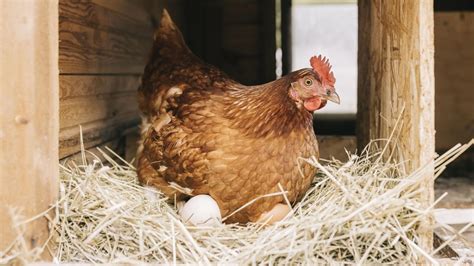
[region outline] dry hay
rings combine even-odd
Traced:
[[[83,164],[77,165],[73,162],[61,167],[60,198],[53,208],[56,217],[50,220],[53,233],[46,248],[57,262],[130,263],[146,262],[175,263],[307,263],[311,262],[328,263],[342,262],[369,263],[413,263],[423,257],[434,264],[433,253],[429,254],[420,247],[420,227],[432,214],[433,206],[427,206],[420,200],[426,188],[429,164],[408,175],[403,172],[402,163],[383,159],[387,141],[373,141],[359,156],[348,153],[348,161],[344,163],[336,160],[325,161],[323,166],[315,158],[301,159],[301,163],[308,163],[319,169],[312,186],[302,201],[293,207],[293,213],[283,221],[270,226],[251,224],[245,226],[229,225],[207,228],[198,228],[186,225],[181,222],[175,207],[168,204],[161,192],[138,185],[135,168],[119,157],[113,160],[111,152],[99,151],[106,160],[102,163],[98,156],[83,151]],[[35,260],[41,249],[33,253],[19,252],[14,254],[13,250],[25,250],[20,237],[4,254],[0,253],[0,263],[10,260]],[[443,171],[446,165],[471,145],[472,141],[468,144],[457,146],[435,160],[435,178]],[[18,224],[22,224],[42,216],[49,217],[46,212]],[[270,196],[285,194],[281,192]]]

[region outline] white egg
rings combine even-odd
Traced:
[[[218,205],[214,199],[208,195],[198,195],[193,197],[186,202],[183,207],[179,209],[179,213],[184,223],[189,223],[196,226],[213,226],[221,224],[221,215],[220,210]]]

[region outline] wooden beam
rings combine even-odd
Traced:
[[[404,107],[400,135],[397,141],[403,158],[407,160],[406,169],[410,171],[430,163],[434,156],[434,70],[433,0],[391,0],[387,1],[375,0],[358,0],[359,12],[358,85],[358,141],[359,151],[370,139],[387,138],[394,128],[396,120]],[[421,244],[425,250],[432,250],[432,220],[425,220],[420,227],[420,232],[423,237]],[[426,176],[426,191],[422,199],[426,206],[432,202],[433,198],[432,166]]]
[[[291,54],[291,42],[292,38],[291,31],[291,10],[292,0],[281,0],[281,42],[282,48],[281,46],[282,52],[282,75],[285,75],[291,72],[292,67],[291,64],[292,55]]]
[[[276,22],[275,17],[276,15],[275,0],[262,0],[260,4],[259,10],[261,22],[260,23],[260,31],[262,34],[259,41],[261,45],[259,47],[261,52],[260,59],[260,70],[261,76],[259,80],[260,83],[264,83],[269,82],[275,80],[276,76],[276,62],[275,58],[276,46]]]
[[[9,208],[17,208],[25,218],[29,218],[47,209],[56,198],[58,189],[58,135],[59,125],[58,60],[58,0],[39,1],[33,0],[16,1],[12,0],[0,1],[0,97],[3,101],[0,105],[0,250],[4,249],[18,235],[12,226]],[[24,238],[30,248],[41,246],[48,234],[46,219],[39,219],[27,224]]]

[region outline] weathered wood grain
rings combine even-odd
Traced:
[[[132,1],[128,0],[90,0],[95,4],[101,6],[118,13],[140,21],[144,23],[150,23],[150,15],[157,10],[150,9],[164,1],[137,0]]]
[[[140,82],[140,76],[136,75],[117,76],[91,75],[62,75],[59,77],[60,87],[60,100],[64,101],[71,98],[78,97],[96,96],[100,95],[109,94],[131,92],[136,92]]]
[[[137,125],[139,114],[136,99],[136,90],[140,81],[139,76],[112,76],[62,75],[60,78],[60,117],[59,152],[60,159],[80,151],[79,138],[79,125],[82,125],[84,134],[83,138],[85,146],[89,148],[121,137],[122,131]]]
[[[116,0],[112,1],[92,0],[77,1],[59,0],[59,51],[60,83],[60,113],[59,156],[62,158],[80,151],[78,127],[83,125],[85,146],[88,148],[108,142],[118,143],[123,130],[137,125],[139,112],[136,101],[136,90],[139,85],[141,75],[152,44],[153,30],[151,17],[156,10],[149,8],[151,1],[142,0],[134,1]]]
[[[142,16],[129,16],[134,11],[129,11],[134,8],[129,8],[128,13],[118,12],[113,9],[120,1],[104,1],[109,3],[108,8],[89,0],[79,1],[61,0],[59,3],[59,20],[62,22],[68,22],[99,30],[106,31],[130,37],[137,36],[141,38],[146,38],[151,39],[153,35],[153,31],[150,18],[145,14],[145,10],[139,6],[128,1],[129,5],[139,10],[142,10]]]
[[[60,40],[59,49],[59,64],[61,74],[76,74],[138,74],[143,72],[148,53],[152,44],[152,39],[133,37],[88,27],[68,21],[60,21],[59,36]]]
[[[155,4],[147,0],[130,1],[122,0],[107,1],[97,0],[71,1],[67,0],[59,0],[59,36],[60,40],[59,51],[60,83],[60,113],[59,156],[62,158],[80,151],[78,127],[83,125],[85,146],[89,148],[107,142],[119,143],[122,131],[137,125],[139,113],[136,101],[136,90],[139,86],[140,76],[151,48],[153,35],[152,17],[156,15]]]
[[[0,96],[2,100],[0,107],[0,250],[4,250],[17,236],[17,228],[13,227],[9,210],[11,208],[21,213],[22,219],[30,218],[44,211],[56,200],[58,189],[58,131],[59,125],[58,116],[58,4],[57,0],[42,1],[26,0],[22,1],[0,1]],[[41,248],[48,235],[47,220],[41,218],[25,224],[24,241],[27,248]]]
[[[84,146],[88,149],[104,143],[117,140],[125,136],[125,132],[131,128],[136,127],[139,121],[135,113],[122,116],[119,120],[106,119],[84,124],[82,125]],[[80,133],[79,126],[74,126],[69,128],[68,128],[61,131],[59,141],[59,157],[64,158],[80,151]]]
[[[135,114],[138,118],[138,107],[135,95],[135,92],[129,92],[122,94],[116,94],[118,93],[95,96],[75,98],[60,102],[60,128],[62,129],[81,124],[105,119],[116,120],[120,120],[121,115]]]
[[[400,134],[397,140],[408,173],[433,161],[434,153],[434,48],[433,23],[433,0],[394,0],[386,1],[358,0],[359,12],[358,89],[358,139],[359,151],[371,139],[388,138],[396,125],[396,120],[404,108],[402,119],[403,124],[399,124]],[[432,249],[432,219],[426,219],[421,225],[419,231],[422,237],[421,246],[428,251]],[[420,200],[427,206],[433,202],[433,167],[428,165],[425,184],[426,189]],[[391,149],[394,149],[395,142],[392,142]]]

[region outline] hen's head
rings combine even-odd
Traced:
[[[339,104],[340,100],[338,95],[335,91],[335,78],[331,70],[331,66],[328,59],[319,55],[311,58],[310,61],[312,68],[302,69],[292,73],[291,78],[292,78],[291,85],[289,92],[290,97],[298,103],[302,103],[305,109],[309,111],[314,111],[320,109],[325,106],[328,100]]]

